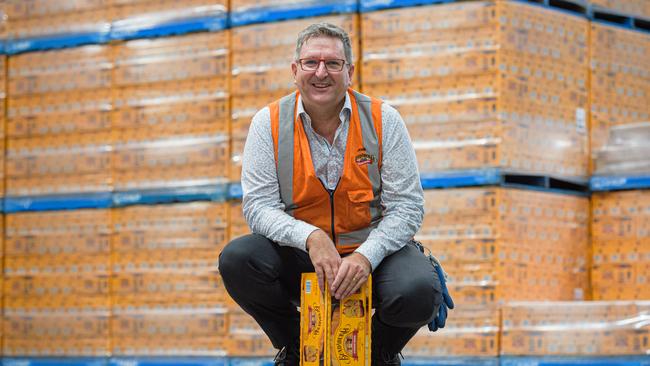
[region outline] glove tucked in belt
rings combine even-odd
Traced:
[[[441,286],[441,290],[443,301],[439,308],[438,312],[433,320],[428,325],[429,330],[433,332],[437,331],[440,328],[444,328],[448,314],[448,310],[454,308],[454,303],[452,298],[449,293],[446,285],[447,275],[444,271],[438,259],[431,254],[430,250],[427,249],[418,241],[413,241],[418,248],[427,258],[433,266],[439,279]],[[427,250],[428,254],[425,253],[425,249]]]

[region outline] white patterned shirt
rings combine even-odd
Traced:
[[[382,220],[366,239],[355,251],[367,258],[374,270],[384,258],[400,249],[416,234],[422,224],[424,199],[414,150],[404,122],[398,112],[386,103],[382,103],[382,131],[381,202],[384,209]],[[284,211],[285,206],[281,200],[274,153],[274,144],[271,132],[271,121],[269,107],[264,107],[253,117],[244,149],[241,181],[243,192],[243,213],[252,232],[262,235],[279,244],[305,250],[307,237],[318,227],[292,217]],[[331,190],[335,189],[342,172],[351,111],[350,96],[346,93],[345,103],[339,115],[341,121],[331,144],[322,136],[315,132],[311,125],[311,119],[307,114],[299,96],[297,112],[300,117],[309,141],[311,155],[317,177]]]

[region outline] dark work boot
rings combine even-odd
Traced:
[[[373,343],[372,348],[372,352],[371,356],[372,360],[371,366],[401,366],[401,361],[400,359],[401,353],[392,353],[388,352],[380,347],[376,347]]]

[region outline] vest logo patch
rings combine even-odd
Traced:
[[[355,157],[355,162],[360,166],[366,165],[367,164],[371,164],[375,162],[375,157],[372,155],[368,154],[364,152],[359,154]]]

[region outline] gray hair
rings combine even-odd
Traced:
[[[297,41],[295,53],[295,60],[299,60],[301,49],[305,42],[312,38],[323,37],[330,37],[340,39],[343,44],[345,57],[348,64],[353,64],[353,59],[351,43],[350,39],[345,30],[335,25],[328,23],[322,22],[320,23],[312,24],[300,32]]]

